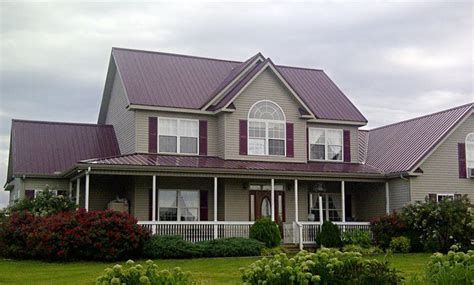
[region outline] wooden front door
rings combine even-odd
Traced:
[[[271,218],[271,191],[250,191],[250,220],[256,220],[263,217]],[[275,191],[275,220],[278,224],[282,224],[285,220],[285,197],[283,191]]]

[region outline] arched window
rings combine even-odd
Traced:
[[[465,144],[466,146],[466,160],[468,171],[468,173],[472,173],[468,170],[470,169],[474,169],[474,133],[471,133],[467,135]]]
[[[265,100],[255,103],[250,110],[248,116],[248,155],[275,155],[284,156],[286,148],[286,123],[285,115],[280,107],[276,104],[270,101]]]

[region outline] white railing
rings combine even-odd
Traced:
[[[221,238],[236,237],[243,237],[248,238],[251,225],[253,225],[253,222],[243,222],[221,221],[215,222],[211,221],[207,222],[186,222],[140,221],[137,223],[150,230],[153,235],[177,235],[182,236],[184,240],[196,242]]]
[[[298,244],[296,243],[311,244],[315,244],[316,236],[320,233],[321,223],[319,222],[294,222],[290,223],[284,223],[284,242]],[[352,231],[356,229],[366,231],[370,231],[370,222],[333,222],[338,226],[341,231]]]

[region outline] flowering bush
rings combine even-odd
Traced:
[[[392,238],[391,242],[390,243],[390,248],[393,252],[398,253],[409,253],[411,248],[410,243],[410,239],[406,238],[408,237],[401,236],[399,237]]]
[[[405,223],[401,218],[401,216],[397,213],[391,213],[393,214],[382,216],[371,221],[371,230],[373,234],[374,243],[384,249],[388,248],[393,237],[397,237],[403,235],[407,231],[407,227]]]
[[[92,260],[113,260],[127,258],[139,254],[144,243],[149,237],[148,231],[138,225],[133,217],[125,213],[110,211],[98,211],[86,212],[83,208],[77,211],[65,212],[44,217],[40,216],[35,216],[28,212],[13,213],[0,224],[0,254],[8,257],[56,260],[73,260],[77,259]]]
[[[264,243],[266,247],[271,248],[278,246],[281,242],[280,232],[276,223],[267,218],[261,218],[256,221],[251,227],[249,236],[251,239],[255,239]]]
[[[178,267],[171,270],[159,270],[158,266],[149,259],[144,266],[137,264],[132,260],[128,260],[124,266],[118,264],[110,268],[105,269],[105,273],[96,279],[96,285],[109,284],[116,285],[125,284],[130,285],[141,284],[160,285],[164,284],[171,285],[180,285],[197,284],[190,272],[184,272]]]
[[[341,236],[342,241],[344,245],[357,245],[365,248],[369,248],[372,244],[372,240],[370,234],[370,232],[361,230],[359,229],[354,229],[356,230],[347,231],[343,232]]]
[[[323,248],[315,253],[310,253],[302,251],[292,258],[283,253],[271,258],[265,257],[257,261],[246,268],[241,268],[241,278],[245,284],[355,284],[397,284],[402,281],[401,277],[394,270],[389,268],[388,263],[370,259],[363,258],[359,253],[351,252],[344,253],[334,249]]]

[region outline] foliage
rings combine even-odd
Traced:
[[[3,210],[3,215],[10,215],[17,212],[28,212],[36,216],[46,216],[68,211],[74,210],[76,208],[76,204],[67,197],[60,195],[56,195],[48,189],[43,190],[45,191],[40,191],[34,199],[25,198],[17,201]]]
[[[394,270],[389,267],[387,262],[383,262],[372,259],[363,258],[359,253],[351,252],[344,253],[334,249],[324,248],[314,253],[309,253],[303,250],[291,259],[285,254],[280,254],[274,257],[270,258],[265,257],[246,268],[241,269],[241,277],[245,284],[355,284],[397,284],[401,282],[401,277]]]
[[[332,223],[331,221],[325,221],[322,226],[321,229],[320,233],[316,236],[316,242],[317,246],[331,247],[338,248],[342,247],[342,243],[340,231],[337,225]]]
[[[409,240],[407,237],[401,236],[399,237],[392,238],[391,242],[390,243],[390,250],[391,250],[395,253],[409,253],[411,248],[410,238]]]
[[[466,196],[458,199],[445,199],[439,202],[429,201],[428,199],[424,202],[417,202],[407,206],[403,209],[402,214],[403,219],[409,228],[413,230],[416,235],[420,237],[421,242],[425,245],[425,250],[446,252],[454,244],[458,243],[467,248],[470,244],[472,239],[474,239],[474,207]]]
[[[243,256],[259,256],[263,247],[264,247],[262,243],[254,239],[240,238],[227,238],[193,243],[186,241],[180,236],[152,236],[149,241],[145,244],[143,252],[145,256],[149,258],[172,259],[207,257],[220,257]]]
[[[86,212],[83,208],[77,211],[65,212],[48,216],[35,216],[28,212],[15,212],[0,225],[0,254],[7,257],[27,259],[68,260],[114,260],[128,258],[140,254],[144,243],[149,238],[149,232],[137,224],[135,219],[128,214],[111,211],[96,211]]]
[[[357,245],[365,248],[369,248],[372,244],[372,240],[371,237],[370,232],[361,230],[359,229],[354,229],[356,230],[347,231],[343,232],[341,236],[342,241],[344,245]]]
[[[271,248],[280,245],[281,241],[280,231],[279,230],[278,225],[274,222],[267,218],[261,218],[256,221],[250,228],[250,238],[255,239],[264,243],[266,247]]]
[[[401,218],[401,216],[397,213],[393,213],[389,215],[385,215],[371,221],[371,229],[373,236],[375,244],[384,249],[388,248],[393,237],[401,236],[406,232],[407,228],[405,222]]]
[[[283,246],[276,246],[278,247],[270,248],[263,248],[261,252],[261,255],[264,256],[274,256],[283,253],[288,253],[288,250]]]
[[[345,245],[342,250],[344,252],[357,252],[361,254],[363,256],[375,256],[380,255],[384,253],[379,247],[373,246],[367,248],[357,245]]]
[[[184,272],[178,267],[171,270],[159,270],[158,266],[149,259],[144,266],[137,264],[132,260],[128,260],[124,266],[118,264],[110,268],[105,269],[105,273],[99,277],[97,279],[95,284],[99,285],[106,284],[125,284],[129,285],[142,284],[159,285],[163,284],[174,285],[180,285],[197,284],[190,272]]]

